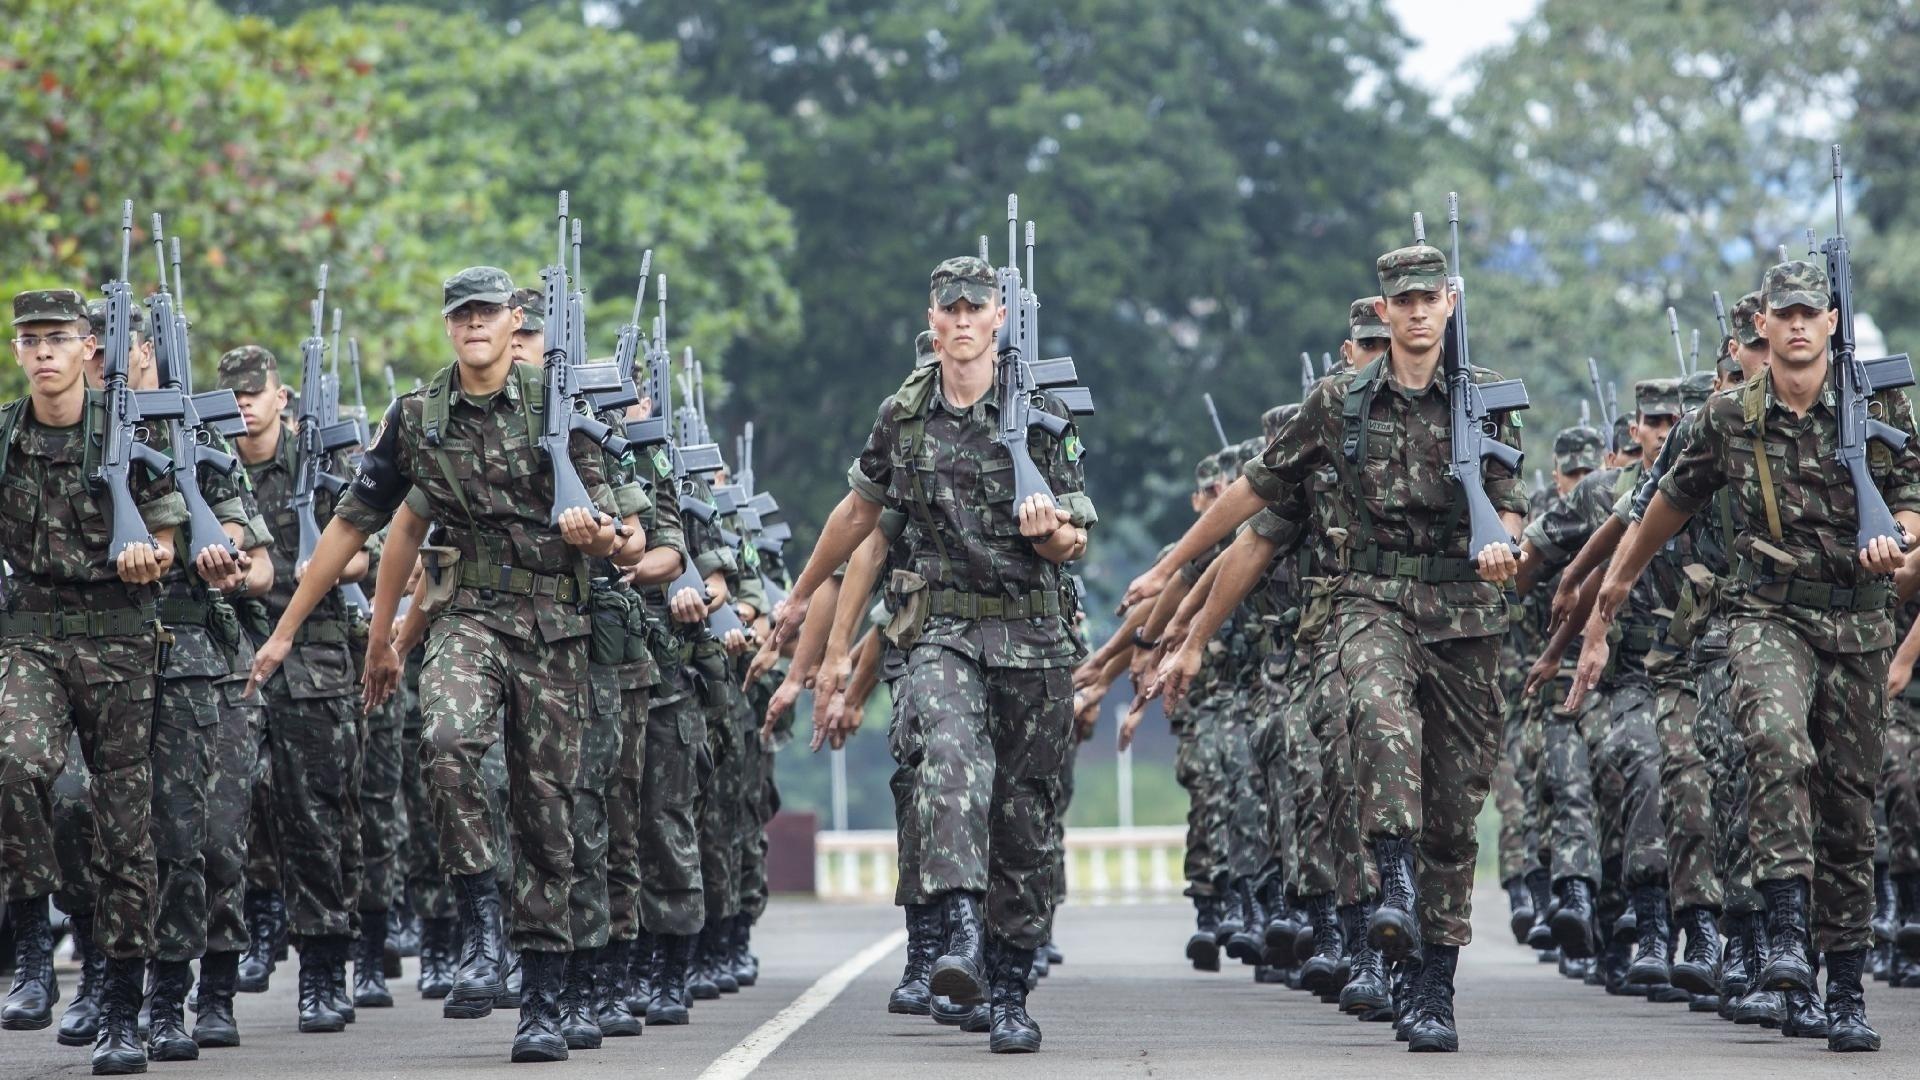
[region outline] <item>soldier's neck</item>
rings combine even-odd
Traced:
[[[1424,351],[1415,352],[1396,345],[1387,352],[1390,371],[1396,383],[1410,390],[1421,390],[1432,384],[1438,371],[1442,357],[1442,348],[1438,342]]]
[[[76,379],[68,389],[57,393],[45,394],[36,391],[31,394],[32,418],[42,426],[56,428],[71,427],[82,422],[86,405],[86,385],[84,379]]]
[[[950,404],[960,408],[970,407],[986,394],[993,384],[995,355],[989,350],[970,360],[958,360],[944,353],[941,360],[941,393]]]
[[[244,464],[257,464],[273,458],[277,453],[282,433],[282,426],[278,418],[271,418],[257,434],[252,432],[235,440],[235,450]]]
[[[1826,383],[1829,367],[1829,356],[1824,351],[1814,362],[1805,364],[1788,364],[1776,356],[1770,364],[1773,396],[1797,415],[1805,415],[1819,398]]]
[[[478,399],[485,399],[500,390],[505,384],[512,370],[513,362],[510,353],[505,353],[484,363],[470,363],[462,358],[455,366],[455,380],[459,391]]]

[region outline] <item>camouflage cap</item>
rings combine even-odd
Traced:
[[[524,311],[524,319],[519,332],[544,332],[545,325],[546,307],[544,290],[528,288],[518,288],[512,294],[511,305]]]
[[[1266,440],[1256,437],[1245,440],[1231,448],[1237,457],[1239,465],[1243,465],[1247,462],[1258,456],[1265,450]]]
[[[1554,438],[1553,451],[1556,470],[1562,474],[1596,470],[1601,467],[1603,443],[1600,432],[1588,426],[1574,426],[1560,431]]]
[[[1713,392],[1716,377],[1714,372],[1702,370],[1691,373],[1680,381],[1679,394],[1682,407],[1689,412],[1705,404]]]
[[[1399,248],[1379,256],[1376,262],[1376,270],[1383,297],[1390,297],[1412,291],[1441,292],[1446,288],[1447,264],[1444,254],[1436,248],[1423,244]]]
[[[1743,346],[1753,346],[1759,344],[1762,339],[1753,317],[1762,311],[1762,294],[1756,290],[1741,297],[1735,304],[1729,316],[1734,338]]]
[[[1640,452],[1640,446],[1631,437],[1631,419],[1627,416],[1623,415],[1616,418],[1614,425],[1613,440],[1619,454],[1630,456],[1637,456]]]
[[[1239,457],[1237,447],[1230,445],[1215,452],[1214,457],[1220,468],[1222,482],[1230,483],[1238,478],[1242,459]]]
[[[1376,312],[1375,306],[1382,298],[1377,295],[1352,301],[1349,314],[1350,339],[1356,341],[1388,338],[1390,334],[1383,319]]]
[[[87,314],[92,333],[99,339],[103,348],[107,327],[107,301],[103,298],[91,300],[87,304]],[[145,308],[138,305],[132,305],[130,313],[130,329],[135,333],[145,333]]]
[[[1301,407],[1299,403],[1290,403],[1271,407],[1263,413],[1261,421],[1263,433],[1267,441],[1271,442],[1277,435],[1281,427],[1295,415]]]
[[[1202,457],[1195,468],[1196,487],[1203,490],[1222,482],[1223,476],[1222,469],[1216,453],[1210,453]]]
[[[1824,267],[1802,260],[1794,260],[1769,267],[1765,274],[1761,291],[1768,310],[1780,310],[1796,306],[1803,306],[1822,311],[1827,310],[1831,303],[1828,281]]]
[[[1668,378],[1639,380],[1634,387],[1637,414],[1649,416],[1678,416],[1682,414],[1679,380]]]
[[[1735,355],[1729,351],[1725,351],[1717,358],[1715,369],[1721,376],[1744,379],[1744,371]]]
[[[26,290],[16,294],[13,300],[14,326],[35,322],[85,322],[89,320],[86,300],[78,291],[70,289]]]
[[[267,348],[256,345],[245,345],[228,351],[220,357],[217,367],[217,386],[222,389],[230,389],[239,393],[257,393],[268,389],[268,376],[278,377],[277,360]]]
[[[934,361],[938,355],[935,346],[935,333],[931,330],[923,330],[918,335],[915,342],[916,366],[923,366]]]
[[[929,289],[935,304],[943,307],[954,303],[963,296],[977,306],[984,305],[996,294],[997,284],[993,270],[985,261],[975,256],[962,256],[945,260],[935,267],[930,276]]]
[[[443,285],[443,316],[451,314],[461,306],[471,303],[509,304],[514,296],[515,287],[509,274],[500,268],[488,266],[475,266],[464,269],[446,280]]]

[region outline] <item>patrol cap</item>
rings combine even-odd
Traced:
[[[1643,379],[1634,385],[1637,414],[1648,416],[1678,416],[1685,412],[1682,408],[1679,381],[1671,378]]]
[[[997,292],[997,284],[993,270],[985,261],[976,256],[961,256],[945,260],[935,267],[930,276],[929,289],[935,304],[942,307],[952,304],[963,296],[977,306],[984,306]]]
[[[1734,337],[1743,346],[1757,345],[1761,340],[1761,334],[1754,322],[1754,316],[1762,310],[1762,294],[1756,290],[1741,297],[1734,305],[1730,317]]]
[[[1715,372],[1704,371],[1695,371],[1680,381],[1679,392],[1682,408],[1689,412],[1705,404],[1712,394],[1715,382]]]
[[[918,335],[915,342],[916,366],[923,366],[933,361],[937,355],[935,344],[935,333],[931,330],[923,330]]]
[[[103,347],[107,328],[107,301],[103,298],[87,301],[87,315],[93,335],[99,338]],[[129,324],[133,333],[145,333],[145,309],[139,305],[131,305]]]
[[[1197,488],[1204,489],[1222,482],[1223,472],[1217,454],[1209,453],[1201,458],[1195,468],[1195,480]]]
[[[1419,244],[1396,249],[1379,256],[1376,262],[1376,270],[1383,297],[1391,297],[1412,291],[1443,292],[1446,286],[1447,264],[1444,254],[1432,246]]]
[[[544,332],[546,311],[544,289],[518,288],[513,291],[511,305],[524,311],[524,319],[519,332]]]
[[[1242,465],[1260,455],[1265,449],[1266,441],[1258,437],[1254,437],[1243,441],[1231,448],[1235,454],[1238,465]]]
[[[1290,403],[1271,407],[1263,413],[1261,421],[1263,433],[1269,443],[1274,439],[1283,425],[1292,418],[1300,409],[1300,403]]]
[[[1619,449],[1615,452],[1631,456],[1636,455],[1640,452],[1639,444],[1631,439],[1631,419],[1624,415],[1616,418],[1614,424],[1614,445]]]
[[[70,289],[24,290],[13,297],[14,316],[12,324],[16,326],[34,322],[88,322],[89,318],[86,301],[78,291]]]
[[[488,266],[474,266],[462,270],[445,281],[443,285],[443,316],[449,315],[462,306],[471,303],[509,304],[514,297],[515,287],[509,274],[500,268]]]
[[[1824,312],[1831,304],[1828,281],[1824,267],[1802,260],[1793,260],[1770,267],[1764,274],[1762,290],[1767,310],[1780,310],[1796,306],[1803,306]]]
[[[217,387],[241,393],[257,393],[268,389],[269,377],[278,378],[277,360],[267,348],[256,345],[247,345],[232,349],[221,356],[217,365]]]
[[[1230,483],[1238,478],[1241,462],[1237,446],[1230,445],[1215,452],[1214,457],[1219,466],[1222,483]]]
[[[1352,301],[1349,315],[1350,339],[1356,341],[1375,339],[1384,339],[1390,337],[1386,324],[1376,312],[1375,306],[1382,298],[1377,295]]]
[[[1599,431],[1587,426],[1574,426],[1560,431],[1555,437],[1553,449],[1556,470],[1562,474],[1570,474],[1583,471],[1591,472],[1601,467],[1603,442]]]

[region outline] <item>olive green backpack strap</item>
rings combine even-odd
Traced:
[[[13,439],[22,419],[25,415],[29,398],[24,396],[0,406],[0,475],[4,477]]]
[[[1384,354],[1357,371],[1347,385],[1342,406],[1343,431],[1341,453],[1331,455],[1333,466],[1343,486],[1351,493],[1362,535],[1374,536],[1373,520],[1360,491],[1356,467],[1364,464],[1368,450],[1369,435],[1368,428],[1372,402],[1385,377],[1386,360]]]
[[[934,544],[940,562],[943,582],[952,578],[950,557],[932,517],[929,498],[917,470],[912,468],[913,455],[924,440],[927,414],[931,406],[939,368],[938,364],[915,368],[892,398],[895,414],[898,419],[897,436],[898,457],[894,467],[906,467],[909,484],[909,508],[920,521]]]
[[[1765,444],[1765,413],[1767,400],[1770,393],[1770,372],[1764,370],[1758,377],[1747,381],[1741,391],[1743,418],[1752,435],[1751,444],[1756,461],[1755,466],[1769,532],[1776,544],[1784,538],[1778,503]]]

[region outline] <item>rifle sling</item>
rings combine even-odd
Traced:
[[[1765,444],[1765,411],[1767,399],[1770,395],[1770,372],[1764,372],[1757,378],[1749,381],[1742,393],[1743,413],[1753,432],[1751,443],[1769,533],[1776,543],[1784,540],[1780,513]]]

